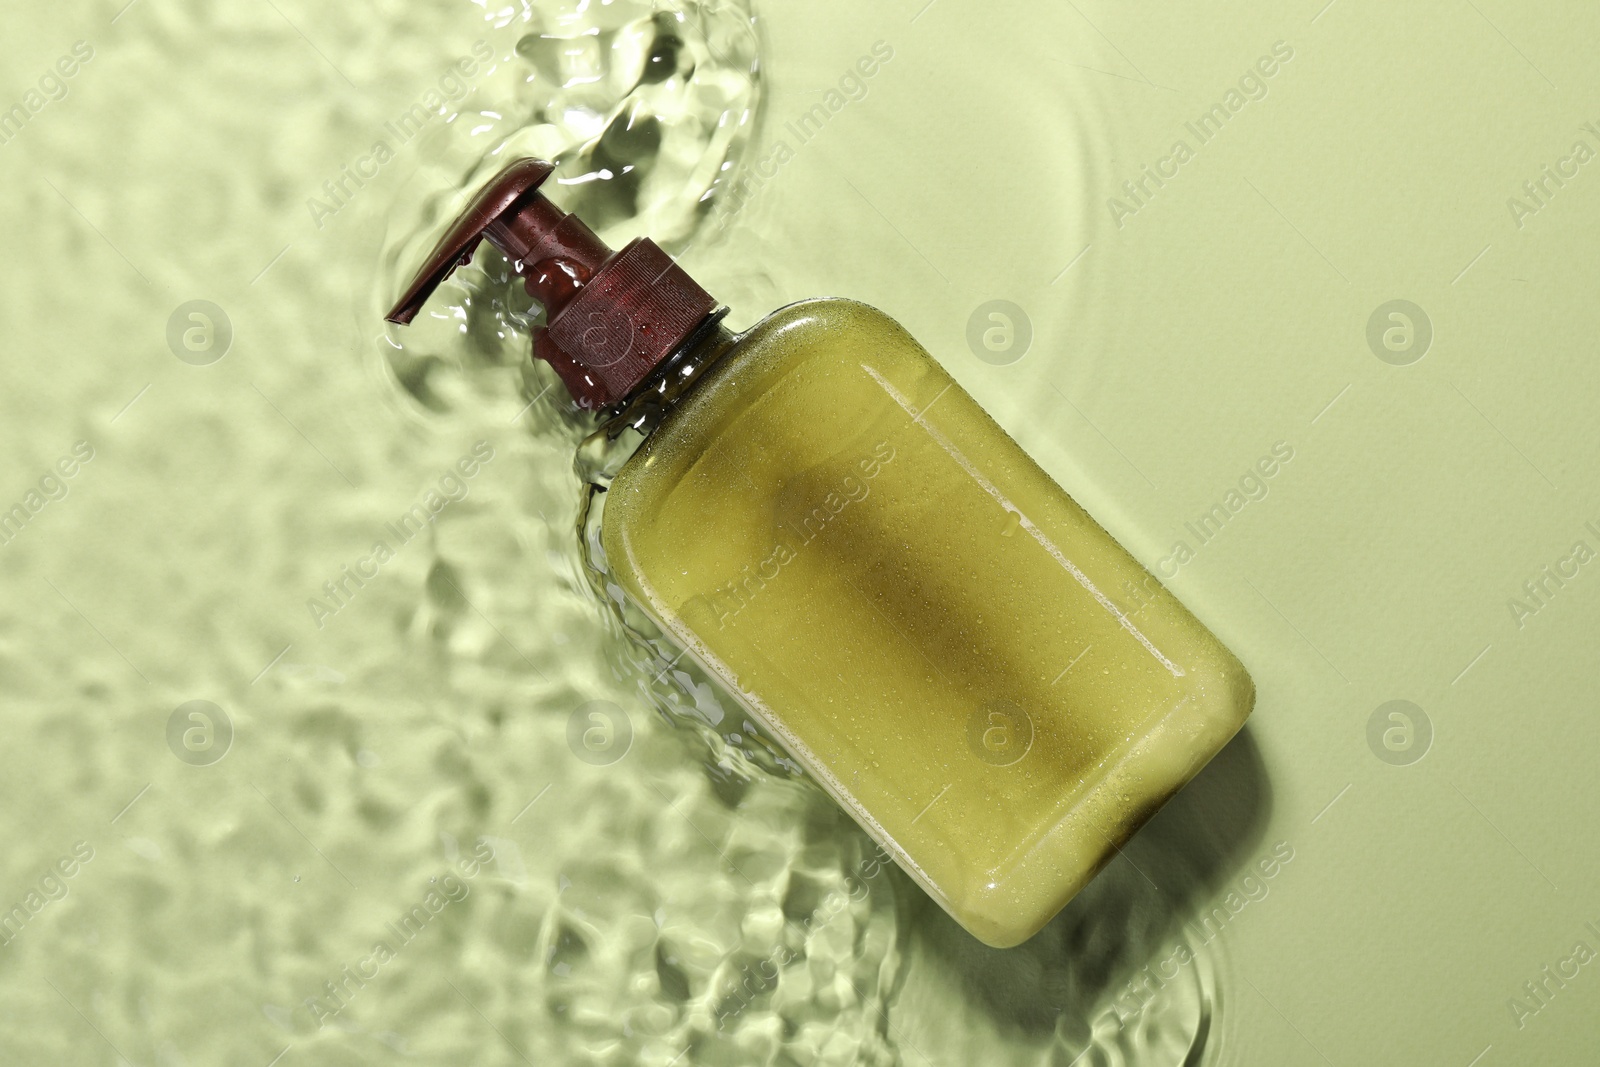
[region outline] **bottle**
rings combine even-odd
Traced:
[[[1237,659],[1061,489],[893,319],[861,302],[817,298],[782,308],[739,336],[722,326],[724,310],[648,238],[615,252],[538,191],[552,166],[524,159],[494,178],[441,241],[388,319],[408,324],[434,287],[486,237],[503,252],[547,314],[532,343],[582,407],[632,420],[649,431],[605,494],[600,540],[615,582],[738,700],[916,881],[972,935],[999,948],[1034,935],[1240,727],[1253,706],[1253,684]]]

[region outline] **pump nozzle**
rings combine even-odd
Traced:
[[[434,290],[455,268],[468,262],[484,237],[501,250],[524,281],[526,292],[544,307],[547,324],[534,330],[533,354],[551,364],[579,405],[593,410],[621,402],[631,394],[716,310],[716,301],[651,240],[641,237],[615,253],[579,219],[555,206],[538,189],[555,168],[538,159],[522,159],[509,166],[484,187],[439,242],[386,319],[399,325],[409,324]]]

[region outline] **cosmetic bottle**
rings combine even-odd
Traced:
[[[724,309],[648,238],[613,252],[579,219],[562,211],[539,191],[552,166],[528,159],[506,168],[471,202],[387,317],[408,324],[435,287],[486,238],[504,254],[546,316],[533,335],[533,356],[550,364],[580,406],[649,431],[607,490],[600,536],[612,581],[731,694],[927,893],[973,935],[992,946],[1014,946],[1037,932],[1239,729],[1253,705],[1253,684],[1237,659],[1059,487],[898,323],[873,307],[843,299],[812,299],[780,309],[739,335],[723,326]]]

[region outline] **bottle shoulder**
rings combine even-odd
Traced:
[[[824,297],[802,300],[777,309],[742,333],[725,364],[720,381],[708,383],[726,388],[729,382],[743,378],[747,392],[764,389],[808,364],[831,363],[854,370],[866,365],[934,364],[931,356],[898,321],[872,305],[846,298]]]
[[[865,302],[843,297],[813,297],[787,304],[771,312],[743,334],[741,339],[761,344],[780,331],[824,334],[841,330],[873,332],[883,331],[905,333],[904,328],[888,314]]]
[[[847,409],[858,403],[862,380],[905,382],[938,378],[940,387],[950,379],[927,352],[895,319],[871,305],[844,298],[811,298],[779,308],[739,335],[731,346],[650,433],[618,479],[624,490],[638,473],[690,466],[702,451],[729,426],[765,411],[765,420],[797,430],[847,417]]]

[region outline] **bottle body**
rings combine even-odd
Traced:
[[[601,538],[615,581],[702,663],[960,924],[990,945],[1016,945],[1049,920],[1139,826],[1227,742],[1250,712],[1254,690],[1240,663],[1032,461],[897,323],[863,304],[818,299],[779,310],[743,336],[672,409],[616,477],[607,495]]]

